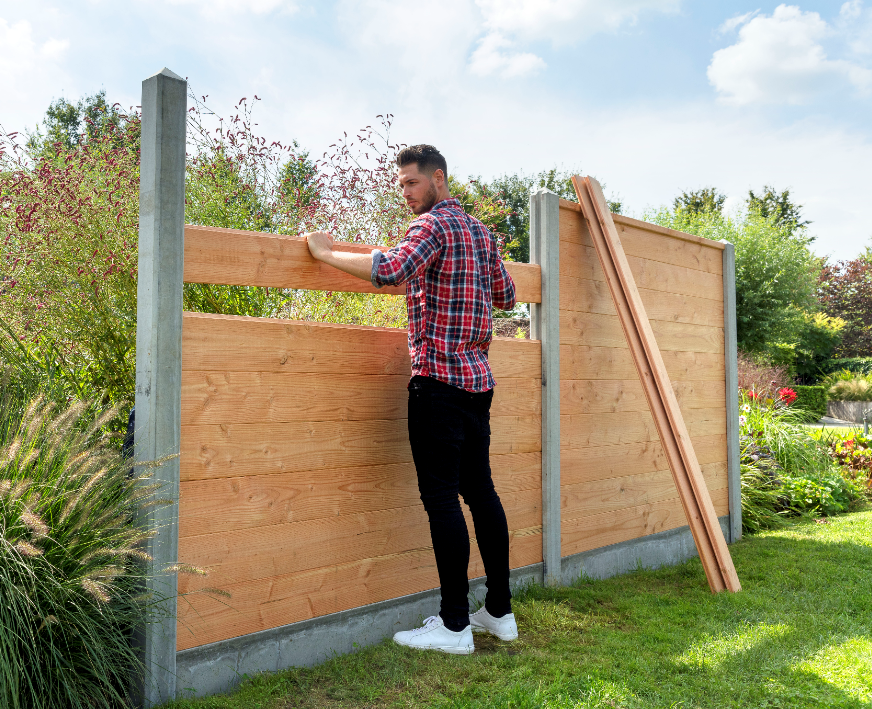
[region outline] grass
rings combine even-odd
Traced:
[[[532,586],[517,597],[514,605],[522,637],[513,644],[476,636],[476,654],[465,658],[403,649],[387,641],[351,656],[337,657],[317,667],[256,676],[229,695],[173,702],[167,709],[295,709],[396,707],[550,709],[593,707],[660,708],[791,707],[872,707],[872,511],[867,510],[822,521],[799,520],[782,529],[746,538],[731,547],[744,590],[737,594],[710,595],[699,560],[654,571],[643,571],[603,581],[582,580],[572,587],[548,590]]]

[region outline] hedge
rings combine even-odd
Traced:
[[[854,357],[852,358],[843,358],[831,359],[826,362],[823,367],[824,373],[827,374],[843,370],[847,370],[858,374],[867,375],[872,374],[872,357]]]
[[[827,395],[826,388],[822,386],[803,386],[795,385],[791,387],[797,394],[797,399],[791,406],[804,410],[809,413],[809,418],[816,421],[826,414],[827,408]]]

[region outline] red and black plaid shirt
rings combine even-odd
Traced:
[[[412,375],[428,376],[471,392],[487,391],[495,386],[487,357],[492,335],[492,305],[502,309],[511,309],[515,303],[515,287],[500,258],[494,236],[481,222],[465,213],[458,200],[452,198],[438,203],[429,211],[412,222],[403,240],[395,247],[383,252],[373,251],[372,284],[378,286],[406,284]]]

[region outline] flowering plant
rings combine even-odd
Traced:
[[[777,394],[779,399],[785,406],[789,406],[795,402],[797,398],[797,391],[787,387],[783,387],[778,390]]]

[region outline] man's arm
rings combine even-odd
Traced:
[[[372,254],[353,253],[333,250],[333,238],[328,232],[312,232],[305,235],[310,252],[314,258],[336,268],[366,281],[370,281],[372,272]]]

